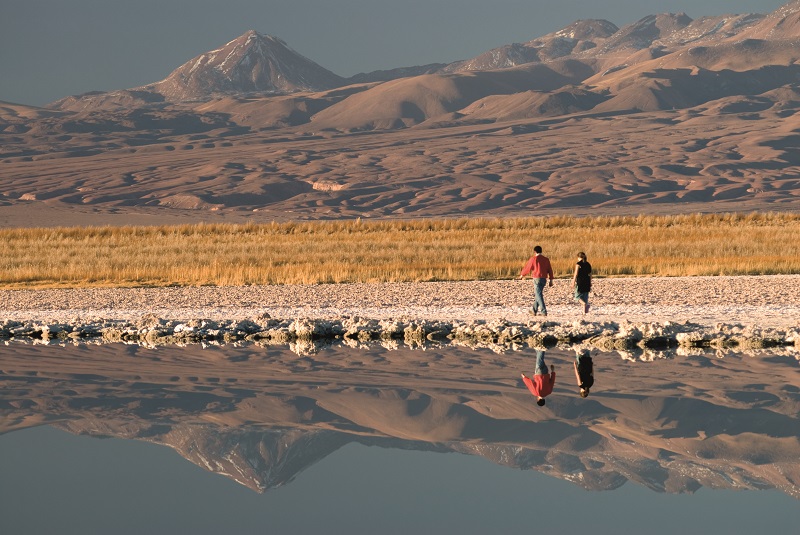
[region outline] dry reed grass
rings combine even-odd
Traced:
[[[585,251],[598,276],[641,275],[679,276],[800,273],[800,214],[721,214],[699,215],[579,218],[566,216],[543,218],[496,219],[464,219],[366,222],[359,220],[274,224],[201,224],[184,226],[9,229],[0,231],[5,250],[0,260],[0,288],[41,287],[288,284],[309,283],[499,279],[516,277],[537,243],[542,245],[558,276],[570,276],[577,251]]]

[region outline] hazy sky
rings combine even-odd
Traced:
[[[176,67],[195,56],[218,47],[250,29],[280,37],[295,50],[337,74],[347,77],[360,72],[469,58],[494,47],[515,42],[523,42],[561,28],[578,19],[603,18],[622,26],[650,14],[683,11],[693,18],[730,13],[771,12],[789,0],[339,0],[0,0],[0,100],[36,105],[46,104],[63,96],[91,91],[130,88],[163,79]]]

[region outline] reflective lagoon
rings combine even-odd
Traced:
[[[554,534],[586,530],[595,533],[712,533],[793,532],[800,520],[800,366],[793,348],[744,354],[695,351],[656,353],[593,353],[595,382],[587,399],[580,398],[573,368],[576,353],[568,348],[548,349],[545,357],[556,369],[555,389],[541,408],[520,380],[520,372],[533,375],[534,350],[501,352],[448,346],[424,348],[324,347],[299,353],[283,347],[240,346],[147,348],[133,345],[10,345],[0,347],[0,524],[3,533],[478,533],[545,529]]]

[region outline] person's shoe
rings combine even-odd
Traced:
[[[537,312],[534,310],[529,310],[529,314],[534,315],[532,316],[537,316]]]

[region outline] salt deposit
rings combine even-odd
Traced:
[[[591,312],[586,316],[572,300],[569,281],[560,280],[546,290],[548,317],[531,315],[532,289],[531,281],[488,281],[232,287],[189,287],[112,289],[0,290],[0,338],[11,340],[97,340],[157,344],[257,342],[285,344],[340,340],[358,343],[401,341],[408,344],[457,343],[500,348],[579,343],[602,349],[629,350],[677,347],[754,348],[800,345],[800,307],[794,299],[800,292],[800,275],[783,276],[596,279],[593,287]]]

